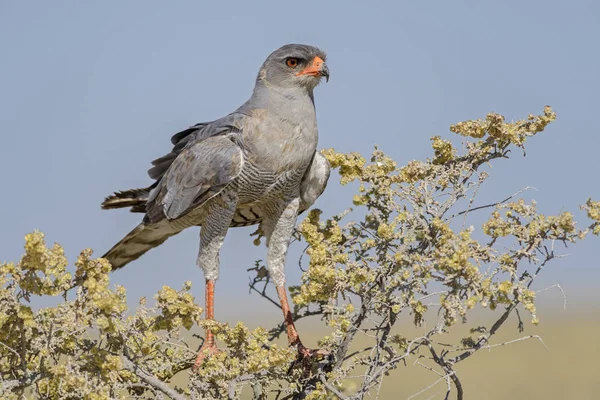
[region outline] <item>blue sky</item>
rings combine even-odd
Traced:
[[[332,80],[316,89],[316,99],[320,132],[320,146],[369,154],[375,143],[401,163],[430,155],[430,135],[451,136],[448,125],[496,111],[511,119],[542,112],[543,106],[550,103],[560,118],[545,132],[528,143],[526,159],[515,153],[513,161],[496,163],[480,201],[497,200],[528,185],[538,188],[532,195],[544,213],[556,213],[566,209],[575,211],[590,196],[600,200],[598,146],[600,3],[592,1],[323,2],[234,2],[176,1],[79,2],[75,1],[30,2],[1,0],[0,5],[0,119],[3,192],[0,196],[0,261],[17,260],[22,253],[23,235],[37,228],[46,233],[49,242],[59,241],[72,261],[82,248],[94,247],[98,257],[138,223],[141,216],[123,211],[101,211],[99,203],[114,190],[145,186],[151,182],[146,174],[150,161],[170,150],[169,136],[194,123],[218,118],[241,105],[251,92],[258,68],[269,53],[285,43],[308,43],[326,50]],[[151,296],[164,284],[179,286],[187,279],[194,281],[194,293],[202,299],[203,277],[195,263],[198,247],[198,229],[190,229],[112,276],[114,282],[127,286],[130,297]],[[255,296],[248,296],[246,271],[257,258],[265,258],[265,248],[251,245],[250,228],[230,231],[221,255],[221,278],[217,285],[217,311],[231,315],[269,306]],[[567,250],[572,256],[554,263],[539,286],[561,281],[572,302],[598,302],[598,238],[592,238]],[[335,214],[350,204],[349,191],[340,187],[334,174],[327,190],[316,206]],[[288,283],[298,283],[300,274],[295,266],[296,247],[288,260]],[[577,219],[584,223],[583,213],[576,212]]]

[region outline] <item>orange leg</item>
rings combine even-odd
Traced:
[[[294,324],[292,314],[289,305],[286,291],[285,286],[280,286],[276,288],[282,309],[287,330],[288,340],[288,344],[291,346],[297,345],[301,343],[299,336]]]
[[[206,357],[217,352],[218,350],[216,346],[214,336],[210,330],[207,330],[205,340],[200,350],[199,351],[193,367],[194,371],[198,369]],[[205,300],[205,305],[206,309],[205,314],[207,320],[214,320],[214,281],[206,279]]]
[[[287,330],[288,342],[289,346],[297,346],[297,348],[300,358],[311,357],[309,356],[317,355],[322,356],[327,354],[327,352],[323,350],[312,350],[304,346],[301,341],[298,333],[294,324],[292,315],[288,301],[285,286],[280,286],[276,288],[282,309]]]

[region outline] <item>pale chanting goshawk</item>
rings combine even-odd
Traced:
[[[277,290],[284,316],[290,346],[297,346],[300,356],[308,356],[312,351],[303,346],[293,322],[286,294],[284,269],[287,251],[298,214],[309,208],[324,190],[330,173],[329,162],[317,152],[318,133],[313,91],[323,77],[329,78],[325,54],[313,46],[288,44],[273,52],[260,68],[252,95],[243,105],[231,114],[211,122],[200,123],[174,135],[170,140],[174,146],[168,154],[154,161],[148,175],[156,181],[147,188],[122,191],[106,198],[102,204],[103,209],[131,207],[131,211],[145,213],[143,221],[103,256],[112,264],[113,270],[119,269],[188,227],[201,226],[200,247],[197,263],[204,272],[206,283],[206,319],[214,319],[214,286],[219,274],[219,252],[229,227],[235,227],[259,224],[268,248],[267,268]],[[205,357],[217,350],[213,334],[207,330],[205,341],[196,359],[195,368],[199,366]]]

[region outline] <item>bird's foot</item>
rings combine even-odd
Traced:
[[[317,361],[319,361],[328,356],[329,356],[330,352],[326,350],[322,349],[311,349],[306,347],[300,342],[297,347],[298,351],[298,360],[309,359],[314,359]]]
[[[297,345],[297,349],[298,353],[296,359],[290,367],[290,371],[294,368],[301,368],[304,372],[304,376],[306,377],[310,376],[315,367],[319,368],[321,367],[317,367],[322,364],[324,360],[329,359],[331,355],[329,351],[322,349],[312,349],[305,347],[300,341]],[[325,364],[329,364],[326,361]]]
[[[195,373],[206,359],[211,356],[217,354],[221,352],[217,347],[215,343],[209,343],[205,342],[201,347],[199,351],[193,366],[192,369]]]

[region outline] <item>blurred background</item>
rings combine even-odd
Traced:
[[[541,111],[547,103],[558,113],[558,121],[527,143],[527,158],[513,152],[513,160],[495,163],[490,180],[480,193],[479,204],[497,201],[529,185],[537,188],[525,196],[536,200],[542,213],[554,214],[571,209],[582,226],[588,222],[578,207],[589,197],[600,199],[598,143],[600,3],[592,0],[560,1],[347,2],[235,2],[175,1],[79,2],[75,1],[31,2],[0,0],[0,154],[3,190],[0,196],[0,261],[17,261],[22,254],[23,236],[36,228],[46,233],[48,242],[61,242],[72,261],[83,248],[92,247],[99,257],[139,222],[141,216],[124,211],[100,211],[102,198],[116,190],[147,186],[151,182],[146,173],[151,161],[171,150],[169,136],[197,122],[213,120],[238,108],[251,93],[258,68],[271,51],[287,43],[307,43],[326,50],[332,79],[315,90],[321,146],[368,155],[376,144],[401,164],[430,156],[430,136],[451,137],[449,125],[494,111],[516,120]],[[569,300],[565,310],[560,291],[540,292],[538,305],[541,327],[526,326],[526,334],[542,334],[548,349],[535,341],[521,342],[473,357],[458,368],[469,398],[487,399],[526,398],[596,398],[600,385],[594,371],[600,333],[600,308],[598,238],[593,237],[563,251],[571,256],[553,262],[536,285],[536,290],[560,282]],[[252,246],[251,227],[230,231],[221,255],[221,274],[216,293],[216,318],[233,323],[240,319],[252,325],[279,321],[279,311],[248,291],[248,271],[254,260],[265,258],[265,248]],[[140,296],[151,296],[163,285],[178,287],[192,279],[194,295],[203,299],[203,277],[195,264],[198,247],[198,229],[189,229],[112,276],[113,282],[126,286],[132,305]],[[435,380],[426,370],[423,379],[402,372],[393,384],[383,385],[384,398],[406,398]],[[351,206],[352,188],[341,188],[334,173],[327,190],[315,205],[331,215]],[[294,263],[302,248],[294,246],[288,260],[288,284],[298,284],[301,275]],[[443,384],[416,398],[443,398]],[[517,338],[516,324],[505,326],[502,338]],[[305,330],[319,321],[304,321]]]

